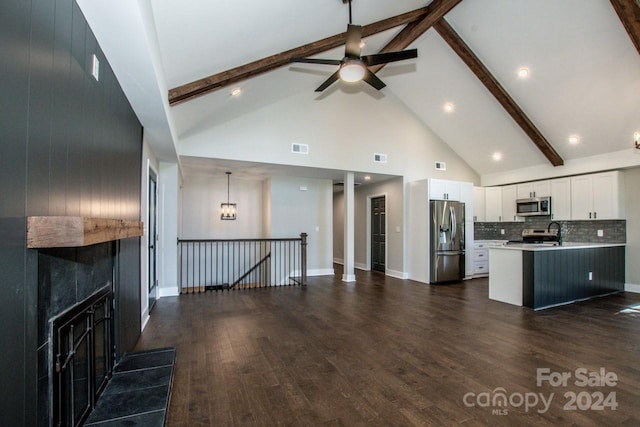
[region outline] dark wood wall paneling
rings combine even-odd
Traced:
[[[3,329],[0,349],[2,353],[0,398],[4,408],[13,409],[0,411],[0,425],[23,426],[36,425],[38,345],[37,318],[37,252],[25,248],[26,215],[78,215],[136,220],[140,214],[139,200],[142,147],[142,129],[75,0],[6,0],[0,6],[0,67],[2,71],[0,109],[0,266],[2,281],[0,288],[0,323]],[[118,259],[118,291],[122,299],[118,315],[124,331],[118,338],[119,353],[132,349],[140,329],[139,238],[121,241]],[[95,53],[100,61],[100,81],[96,82],[91,75],[91,57]]]
[[[523,305],[530,308],[541,308],[567,302],[579,300],[624,290],[625,276],[625,246],[615,247],[596,248],[553,251],[524,251],[523,256]],[[588,280],[589,271],[593,273],[592,280]]]

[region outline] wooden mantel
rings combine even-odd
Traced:
[[[80,247],[132,237],[143,236],[143,223],[139,221],[133,221],[118,219],[110,219],[70,216],[28,216],[27,221],[27,247],[31,249],[65,247]]]

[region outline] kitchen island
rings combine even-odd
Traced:
[[[524,244],[499,245],[489,246],[489,298],[495,300],[515,305],[536,309],[546,308],[602,295],[623,291],[625,279],[625,243],[565,243],[557,247],[547,243],[537,244]]]

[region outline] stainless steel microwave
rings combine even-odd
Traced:
[[[538,197],[534,198],[520,199],[516,200],[516,216],[551,216],[551,197]]]

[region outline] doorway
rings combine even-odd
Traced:
[[[149,315],[153,308],[157,299],[157,287],[158,283],[157,276],[157,242],[158,238],[157,227],[157,174],[149,167],[148,200],[148,227],[149,232],[148,239],[148,297]]]
[[[375,271],[386,272],[386,262],[385,258],[386,254],[386,196],[380,196],[378,197],[371,198],[371,269]]]

